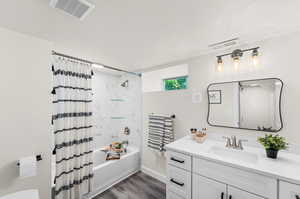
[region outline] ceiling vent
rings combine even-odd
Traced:
[[[54,8],[60,9],[68,14],[80,19],[81,20],[83,20],[95,7],[96,6],[92,4],[85,0],[51,0],[50,2],[50,6]]]
[[[225,48],[229,48],[234,46],[238,44],[239,42],[239,38],[235,38],[228,40],[212,44],[208,46],[210,48],[216,50]]]

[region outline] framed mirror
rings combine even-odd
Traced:
[[[279,132],[283,127],[281,111],[281,98],[283,86],[283,82],[277,78],[268,78],[266,79],[262,79],[239,81],[216,83],[210,84],[207,89],[208,103],[208,113],[207,120],[208,124],[212,126],[223,127],[271,132]]]

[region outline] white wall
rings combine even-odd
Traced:
[[[246,46],[242,48],[261,46],[260,52],[262,53],[259,67],[252,66],[250,60],[250,54],[246,54],[243,58],[239,72],[234,71],[231,60],[229,59],[224,59],[225,65],[224,71],[220,73],[215,70],[216,62],[216,54],[207,55],[187,62],[189,66],[189,89],[184,91],[162,92],[144,93],[143,98],[144,118],[144,141],[146,141],[147,133],[147,116],[148,112],[172,113],[176,114],[175,127],[176,139],[189,134],[189,128],[194,127],[199,128],[204,127],[208,127],[208,134],[220,137],[225,134],[229,136],[233,134],[250,140],[250,144],[256,144],[257,136],[263,135],[263,133],[254,131],[231,129],[229,128],[209,127],[206,121],[207,113],[207,105],[206,88],[211,83],[238,80],[256,79],[270,77],[277,77],[283,80],[284,84],[282,100],[283,126],[283,130],[279,133],[286,137],[289,142],[293,144],[300,144],[299,122],[300,106],[298,106],[300,95],[300,78],[299,55],[300,33],[296,33],[282,37],[274,38]],[[144,143],[143,156],[143,166],[159,173],[165,176],[165,158],[158,155],[153,152],[146,147],[146,143]],[[203,99],[200,104],[192,104],[192,92],[202,92]],[[184,64],[180,62],[176,64]],[[222,54],[222,51],[217,54]]]
[[[26,189],[39,189],[41,199],[50,199],[50,175],[51,133],[51,78],[50,55],[52,48],[51,43],[4,29],[0,28],[0,40],[1,46],[0,50],[1,64],[1,76],[0,80],[1,100],[0,108],[1,112],[0,117],[0,138],[1,142],[0,147],[0,196],[13,192]],[[43,161],[38,163],[38,176],[20,180],[18,174],[17,160],[22,157],[33,155],[42,154]]]

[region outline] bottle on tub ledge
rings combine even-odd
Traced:
[[[190,129],[192,137],[195,141],[199,143],[203,143],[206,139],[207,137],[206,130],[207,130],[206,128],[202,128],[201,132],[199,129],[199,132],[196,128],[192,128]]]

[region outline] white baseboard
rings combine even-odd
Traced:
[[[167,181],[167,177],[166,176],[155,171],[151,169],[144,166],[142,166],[141,171],[146,174],[164,183],[168,182]]]

